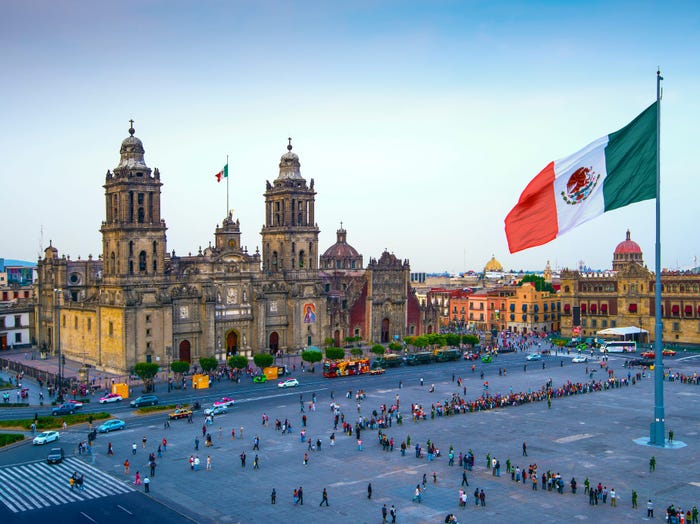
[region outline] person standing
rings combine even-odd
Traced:
[[[395,523],[396,521],[397,511],[393,503],[389,511],[391,518],[392,516],[392,521],[390,522]]]
[[[258,454],[255,454],[254,459],[253,465],[253,469],[259,469],[259,459]]]
[[[367,488],[367,498],[370,499],[371,499],[372,495],[372,487],[371,482],[369,482]],[[386,507],[386,505],[383,506]]]
[[[245,451],[242,451],[240,455],[241,465],[242,468],[246,468],[245,467],[246,456]]]
[[[124,472],[127,476],[129,473],[130,464],[128,458],[124,463]]]
[[[655,471],[656,461],[655,456],[653,456],[650,458],[649,465],[649,471],[651,472]]]
[[[298,489],[297,493],[299,500],[300,505],[303,505],[303,489],[301,485]]]
[[[150,491],[150,479],[147,475],[146,477],[144,477],[143,481],[145,492],[145,493],[149,493]]]
[[[638,495],[636,491],[634,490],[633,490],[631,495],[632,497],[632,507],[633,509],[637,509],[638,505],[637,504]]]
[[[322,494],[322,500],[319,506],[322,506],[325,502],[326,506],[329,506],[328,499],[327,491],[326,488],[324,488]]]
[[[653,518],[654,516],[654,505],[651,499],[649,499],[647,503],[647,518]]]
[[[527,446],[525,441],[523,441],[522,448],[522,456],[528,456],[527,453]]]
[[[485,503],[486,498],[485,493],[483,489],[481,489],[479,494],[479,498],[481,506],[484,507],[486,506],[486,501]]]
[[[388,510],[386,506],[386,504],[384,504],[381,510],[382,516],[382,523],[386,523],[387,521]]]
[[[199,438],[197,437],[195,438],[194,447],[195,451],[198,451],[199,449]]]
[[[112,444],[111,442],[108,442],[108,449],[107,454],[113,456],[114,454]]]
[[[136,455],[137,447],[136,443],[134,441],[132,444],[132,455]]]
[[[206,470],[209,471],[212,469],[211,459],[210,455],[207,455],[206,464]]]
[[[275,488],[273,488],[271,494],[271,504],[276,504],[276,492]]]

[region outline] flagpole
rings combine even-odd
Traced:
[[[663,345],[662,339],[663,331],[661,308],[662,289],[661,274],[661,248],[660,225],[660,114],[662,93],[661,82],[663,78],[657,69],[657,89],[656,168],[656,220],[655,261],[655,333],[654,348],[655,352],[654,365],[654,381],[655,391],[654,420],[651,424],[650,439],[650,444],[661,447],[665,447],[665,420],[663,390],[664,373],[662,357]]]
[[[229,159],[227,154],[226,164],[225,165],[226,183],[227,187],[226,194],[226,210],[225,217],[228,217],[229,213],[229,186],[228,167]]]

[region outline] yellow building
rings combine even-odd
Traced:
[[[537,291],[533,282],[526,282],[519,286],[510,286],[514,293],[507,300],[508,310],[507,329],[512,332],[524,334],[529,333],[541,333],[558,332],[560,328],[560,318],[561,304],[557,294],[546,291]]]
[[[646,331],[638,340],[644,342],[653,341],[655,336],[654,314],[655,302],[655,275],[644,265],[641,248],[631,239],[629,230],[625,240],[616,247],[613,256],[613,269],[608,271],[588,272],[565,270],[561,272],[562,336],[573,336],[579,334],[584,337],[594,337],[599,330],[618,327],[636,327]],[[700,274],[696,269],[692,271],[663,271],[661,275],[662,285],[662,318],[664,343],[686,345],[700,344]]]

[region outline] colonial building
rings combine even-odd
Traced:
[[[291,352],[332,338],[338,346],[346,336],[358,336],[368,342],[386,342],[393,338],[433,331],[438,323],[434,309],[419,305],[409,281],[410,265],[387,252],[364,268],[362,256],[346,243],[346,232],[341,225],[336,243],[319,258],[318,237],[320,229],[315,221],[315,180],[306,181],[301,175],[300,162],[290,143],[280,160],[278,178],[266,184],[262,252],[250,253],[241,244],[240,222],[229,213],[214,230],[214,243],[194,255],[180,256],[167,252],[166,223],[161,214],[161,174],[145,164],[143,145],[132,127],[121,145],[119,165],[105,176],[105,219],[101,225],[102,253],[99,259],[71,260],[50,244],[39,261],[36,304],[37,340],[41,349],[55,350],[59,343],[64,354],[108,371],[128,372],[137,362],[156,361],[165,364],[173,360],[195,361],[201,356],[214,356],[223,361],[227,355],[240,353],[249,356],[257,352]]]
[[[644,264],[641,249],[627,230],[626,239],[617,245],[613,254],[612,270],[599,272],[563,271],[561,275],[562,323],[562,335],[569,336],[580,333],[583,337],[592,337],[601,329],[619,327],[637,327],[649,332],[642,337],[642,341],[653,341],[655,337],[655,276]],[[663,271],[661,275],[662,285],[662,303],[663,343],[700,344],[700,273],[696,271]]]

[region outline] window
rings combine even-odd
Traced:
[[[146,323],[150,323],[151,321],[151,315],[149,314],[150,315],[146,315],[145,320]]]
[[[581,327],[587,327],[587,319],[583,318],[581,318]]]
[[[14,318],[14,323],[15,327],[20,327],[22,323],[21,320],[21,316],[19,315],[15,315]]]
[[[596,319],[592,319],[591,322],[591,326],[592,328],[596,328],[597,326],[597,321]]]
[[[570,312],[570,308],[571,308],[570,304],[565,304],[564,307],[564,313],[568,315]]]
[[[146,252],[142,250],[139,254],[139,272],[146,272]]]
[[[631,303],[628,307],[628,311],[631,313],[637,313],[637,304],[635,303]]]
[[[680,322],[674,321],[672,324],[672,330],[675,331],[680,331]]]
[[[580,306],[580,310],[581,314],[585,314],[586,313],[587,305],[585,304],[581,304]]]
[[[607,304],[601,304],[600,309],[602,314],[607,314],[608,306]]]
[[[672,305],[672,315],[675,316],[679,316],[680,310],[680,309],[679,305]]]
[[[15,343],[21,343],[22,341],[21,337],[21,333],[15,333]]]
[[[690,305],[686,305],[684,309],[685,313],[685,316],[692,316],[692,306]]]
[[[87,331],[90,332],[91,330],[91,318],[88,318],[87,321]]]
[[[604,320],[601,321],[601,327],[603,328],[607,328],[608,326],[608,321],[604,319]]]
[[[151,330],[152,329],[148,328],[146,330],[146,336],[151,336]]]
[[[615,328],[616,326],[616,320],[611,320],[610,323],[610,327]]]

